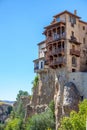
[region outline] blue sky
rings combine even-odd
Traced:
[[[15,99],[17,94],[20,89],[28,92],[31,93],[31,89],[32,85],[31,83],[35,75],[33,69],[33,63],[32,61],[37,58],[38,54],[37,48],[37,44],[45,38],[42,34],[44,26],[48,26],[52,19],[54,15],[59,13],[64,10],[68,10],[68,11],[72,12],[76,9],[79,16],[81,16],[83,20],[87,21],[87,0],[0,0],[0,99],[16,100]]]

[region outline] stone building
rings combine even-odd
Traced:
[[[78,106],[79,100],[84,100],[82,99],[87,98],[87,22],[81,20],[81,18],[77,15],[77,11],[75,9],[74,14],[70,12],[66,10],[54,16],[53,17],[53,21],[48,26],[44,27],[44,31],[43,33],[46,37],[46,39],[38,44],[38,59],[34,60],[34,70],[39,76],[39,81],[37,97],[38,97],[38,103],[39,105],[44,104],[49,104],[49,103],[53,98],[55,102],[55,110],[56,126],[56,130],[58,129],[59,125],[59,121],[62,115],[69,115],[70,111],[73,110],[78,110]]]

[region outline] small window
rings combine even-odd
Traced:
[[[85,45],[85,38],[83,38],[83,42]]]
[[[71,22],[71,16],[69,16],[69,22]]]
[[[50,31],[48,31],[48,36],[52,36],[52,32]]]
[[[63,41],[62,46],[64,49],[64,43]]]
[[[76,72],[76,69],[72,69],[72,72]]]
[[[85,26],[83,26],[83,30],[85,30]]]
[[[69,22],[73,23],[71,24],[76,24],[76,18],[71,16],[69,16]]]
[[[43,62],[41,62],[41,69],[43,69]]]
[[[77,62],[76,57],[73,56],[72,59],[72,64],[75,68],[77,64]]]
[[[72,30],[71,34],[72,32],[72,37],[74,37],[74,32]]]
[[[75,45],[72,45],[72,50],[75,50]]]

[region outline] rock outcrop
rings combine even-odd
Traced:
[[[56,130],[58,130],[58,128],[60,125],[60,118],[63,116],[69,116],[70,112],[73,110],[78,111],[78,105],[80,100],[80,96],[78,91],[74,83],[70,82],[68,82],[63,86],[61,86],[57,81],[56,85],[58,85],[58,90],[56,94],[55,105],[55,111],[56,125]]]
[[[2,103],[1,105],[0,103],[0,123],[4,123],[9,116],[12,109],[12,106],[11,105]]]

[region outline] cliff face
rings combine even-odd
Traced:
[[[80,95],[74,83],[68,80],[67,71],[62,69],[58,70],[56,70],[48,69],[47,72],[43,72],[39,74],[39,82],[38,86],[34,89],[33,94],[32,101],[27,106],[27,117],[31,116],[36,113],[40,113],[46,110],[47,107],[51,100],[54,100],[55,106],[55,116],[56,126],[56,130],[57,130],[60,124],[60,118],[63,116],[69,116],[71,110],[75,110],[78,111],[78,104],[80,100]]]
[[[68,82],[63,86],[59,84],[61,83],[57,82],[56,83],[57,87],[58,85],[58,92],[57,90],[55,97],[56,95],[55,104],[55,112],[56,126],[56,130],[58,130],[58,128],[60,125],[60,118],[64,116],[69,116],[70,112],[73,110],[78,111],[78,105],[80,100],[80,96],[78,91],[74,83],[70,82]]]
[[[56,130],[57,130],[60,125],[60,118],[64,116],[69,116],[70,112],[73,110],[78,111],[78,106],[80,99],[80,95],[75,84],[76,83],[70,82],[70,81],[68,77],[67,71],[65,69],[55,70],[51,69],[47,69],[47,71],[39,73],[39,80],[38,84],[33,90],[32,100],[30,97],[21,97],[21,99],[20,99],[23,105],[23,109],[25,112],[25,119],[26,119],[37,113],[39,113],[44,112],[47,108],[50,102],[50,101],[54,100],[55,108],[55,112]],[[15,109],[18,106],[17,101],[14,105]]]
[[[0,104],[0,122],[3,123],[4,123],[9,116],[10,113],[12,109],[12,106],[8,104],[2,104],[4,103]]]

